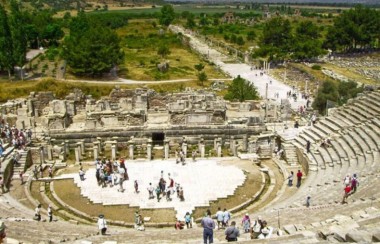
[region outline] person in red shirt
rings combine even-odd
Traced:
[[[347,201],[346,201],[351,191],[351,187],[352,186],[348,185],[344,188],[344,194],[342,202],[342,204],[347,203]]]
[[[303,175],[301,171],[302,170],[298,170],[296,177],[297,175],[297,185],[296,185],[298,189],[301,185],[302,177]]]

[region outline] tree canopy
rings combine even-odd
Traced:
[[[116,33],[108,27],[96,22],[89,24],[85,14],[81,14],[75,19],[70,27],[70,35],[65,38],[63,45],[63,58],[66,60],[71,72],[78,75],[83,75],[88,74],[94,76],[98,76],[109,71],[116,65],[122,62],[124,57],[124,54],[120,47],[120,40]]]
[[[14,62],[13,61],[14,56],[13,55],[13,43],[12,41],[10,28],[7,14],[3,6],[0,3],[0,70],[3,70],[8,71],[9,75],[13,69]]]
[[[246,80],[239,75],[239,76],[234,79],[233,80],[231,84],[229,85],[227,94],[223,97],[227,100],[237,100],[240,102],[242,102],[246,100],[254,100],[259,99],[259,95],[255,86],[250,82]]]
[[[342,13],[341,15],[334,19],[334,24],[328,30],[327,36],[324,44],[325,48],[329,48],[334,51],[347,51],[351,49],[362,48],[371,48],[377,46],[380,36],[380,12],[376,10],[358,5],[358,6]]]
[[[161,9],[161,13],[159,18],[159,22],[161,25],[168,26],[171,24],[175,17],[174,9],[172,5],[168,4],[165,4]]]
[[[358,83],[351,81],[345,82],[341,82],[325,81],[322,85],[318,91],[317,95],[312,105],[314,109],[317,109],[320,113],[324,113],[327,107],[328,101],[333,102],[339,105],[346,103],[348,99],[355,97],[359,93],[363,91],[363,87],[358,87]]]

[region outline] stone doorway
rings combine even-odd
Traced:
[[[152,133],[152,139],[153,145],[164,145],[165,134],[162,132],[158,132],[156,133]]]

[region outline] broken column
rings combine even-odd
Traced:
[[[85,155],[85,140],[84,139],[80,141],[81,151],[81,155]]]
[[[80,156],[81,152],[79,147],[76,147],[75,150],[75,163],[79,164],[80,162],[81,157]]]
[[[218,140],[217,143],[217,148],[216,153],[217,151],[217,157],[221,157],[222,156],[222,152],[221,141]]]
[[[69,155],[69,149],[70,151],[69,146],[69,140],[66,140],[64,141],[65,145],[65,149],[64,147],[65,151],[63,151],[67,154],[65,155]]]
[[[111,147],[111,152],[112,160],[115,160],[117,156],[117,141],[112,141],[111,144],[112,144]]]
[[[164,155],[165,159],[168,159],[169,157],[169,148],[170,150],[169,145],[169,141],[170,140],[166,139],[164,141]]]
[[[152,140],[150,139],[148,140],[147,149],[147,159],[150,161],[152,158]]]
[[[247,150],[247,135],[243,135],[243,136],[242,151],[246,152]]]
[[[130,141],[129,144],[129,159],[132,160],[134,159],[134,145],[132,141]]]
[[[42,145],[40,148],[40,164],[41,164],[45,163],[44,148]]]
[[[98,159],[99,155],[98,154],[98,146],[94,145],[93,148],[94,160]]]
[[[184,142],[182,144],[182,149],[185,159],[187,156],[187,144],[188,143]]]
[[[83,159],[82,158],[81,154],[82,156],[82,151],[81,142],[77,142],[76,144],[76,148],[78,151],[79,155],[79,159]]]
[[[53,154],[52,147],[53,146],[49,145],[48,144],[47,149],[48,160],[51,160],[49,161],[53,160]]]
[[[200,152],[201,158],[204,158],[205,156],[205,145],[203,141],[200,143]]]

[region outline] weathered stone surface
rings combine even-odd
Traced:
[[[297,231],[296,227],[292,224],[288,225],[283,226],[284,231],[289,234],[294,234],[296,231],[297,233]]]
[[[371,237],[370,233],[369,233],[365,231],[353,230],[348,233],[347,233],[345,237],[347,242],[353,242],[357,243],[362,242],[367,243],[371,242]]]

